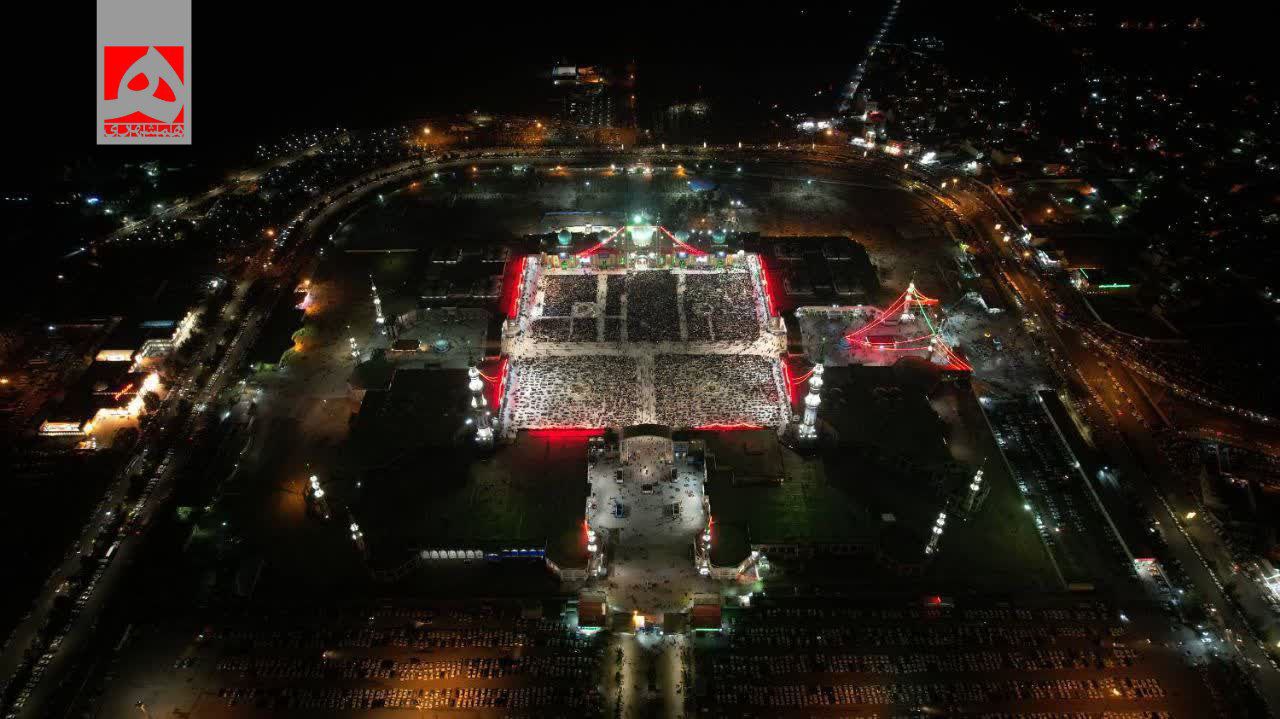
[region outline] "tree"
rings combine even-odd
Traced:
[[[150,414],[156,412],[160,405],[160,398],[154,391],[149,391],[143,394],[142,400],[143,406],[146,412]]]

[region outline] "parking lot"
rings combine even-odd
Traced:
[[[566,710],[589,717],[598,714],[601,702],[597,686],[604,654],[602,641],[569,631],[557,616],[544,619],[541,605],[477,602],[440,604],[412,609],[379,609],[356,607],[324,612],[299,612],[286,609],[223,617],[207,625],[165,660],[167,672],[140,672],[114,684],[103,702],[107,710],[124,709],[133,695],[150,699],[151,716],[167,716],[175,709],[191,717],[228,716],[309,716],[320,710],[331,716],[380,710],[461,711],[467,716],[563,716]],[[136,657],[127,657],[121,665],[126,673]],[[155,659],[153,646],[145,659]]]
[[[712,716],[898,716],[915,711],[944,716],[969,715],[1010,717],[1141,716],[1201,716],[1209,695],[1194,671],[1180,663],[1176,649],[1164,644],[1159,614],[1139,616],[1096,601],[1040,601],[1033,605],[1002,603],[952,607],[949,599],[937,597],[920,602],[866,604],[828,600],[769,601],[747,610],[717,639],[707,639],[699,646],[698,671],[705,701]]]

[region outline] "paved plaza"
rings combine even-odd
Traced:
[[[711,580],[697,576],[693,561],[693,546],[706,524],[704,493],[705,472],[702,463],[690,458],[689,453],[673,454],[673,442],[665,437],[642,436],[623,440],[621,452],[605,455],[587,470],[592,492],[588,500],[588,518],[590,526],[612,543],[610,573],[605,583],[612,608],[623,611],[660,612],[684,611],[694,593],[715,591]]]

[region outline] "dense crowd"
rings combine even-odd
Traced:
[[[535,340],[549,342],[617,342],[622,340],[622,322],[626,323],[627,341],[638,342],[712,341],[747,343],[759,337],[761,329],[759,318],[763,308],[747,271],[691,272],[678,274],[665,270],[638,270],[622,274],[546,274],[541,278],[542,305],[531,317],[529,332]],[[589,323],[599,316],[605,317],[604,337],[599,336],[598,326]],[[598,291],[601,277],[605,284],[604,303],[600,305]]]
[[[572,313],[575,303],[594,303],[597,298],[597,274],[577,274],[571,275],[547,274],[543,276],[544,288],[544,296],[541,314],[546,317],[567,317]]]
[[[592,356],[575,355],[558,357],[530,357],[513,363],[507,399],[511,426],[522,428],[627,426],[641,422],[641,406],[652,406],[654,413],[653,421],[675,427],[695,427],[713,424],[745,424],[774,428],[786,423],[789,412],[781,384],[781,376],[776,359],[751,355],[656,355],[651,382],[640,382],[640,364],[634,357],[606,355]]]
[[[606,300],[604,313],[609,316],[620,316],[622,312],[622,307],[621,303],[625,285],[625,275],[612,274],[606,277]]]
[[[573,320],[566,317],[544,317],[533,320],[530,325],[530,333],[537,340],[547,342],[565,342],[570,340]]]
[[[524,428],[551,427],[598,427],[631,425],[637,423],[637,363],[634,358],[619,356],[566,356],[562,357],[531,357],[512,363],[507,400],[510,406],[510,421],[512,426]]]
[[[776,359],[751,355],[659,355],[655,358],[654,384],[657,389],[655,405],[659,422],[678,427],[693,427],[711,424],[748,424],[769,427],[780,426],[786,422],[789,414],[780,384],[782,380]]]
[[[677,304],[677,276],[669,271],[655,270],[629,272],[626,276],[625,290],[627,306],[626,316],[628,341],[640,342],[680,341],[680,325]]]
[[[697,341],[747,341],[755,339],[759,335],[760,327],[758,320],[755,293],[749,274],[744,271],[709,273],[689,273],[684,275],[685,285],[683,299],[688,340]]]

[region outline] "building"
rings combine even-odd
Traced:
[[[185,312],[180,317],[167,319],[147,319],[132,323],[123,323],[110,333],[94,356],[95,362],[130,363],[142,366],[157,362],[189,339],[201,310],[193,309]]]
[[[553,101],[557,116],[564,125],[577,128],[597,128],[614,127],[618,125],[615,104],[615,95],[609,78],[598,68],[591,66],[558,65],[552,69]]]
[[[635,129],[637,123],[636,78],[636,67],[633,62],[618,69],[600,66],[558,65],[553,67],[550,76],[552,87],[552,110],[564,127],[579,130],[613,128]]]
[[[260,332],[257,340],[246,356],[245,360],[248,366],[255,371],[272,371],[282,366],[288,355],[301,349],[296,337],[302,327],[305,314],[303,310],[296,308],[297,298],[286,294],[277,304]]]
[[[714,268],[733,267],[745,259],[744,244],[752,235],[720,229],[671,231],[659,225],[648,224],[639,218],[632,218],[633,223],[617,225],[588,223],[570,225],[530,238],[538,242],[543,266],[558,269],[593,267],[603,269],[622,267],[669,267]]]
[[[712,524],[711,570],[713,578],[733,580],[750,574],[762,558],[873,557],[878,547],[876,523],[866,509],[844,490],[810,472],[786,472],[778,437],[772,433],[704,432],[709,470],[707,488]]]
[[[139,371],[132,362],[101,360],[92,363],[78,381],[68,389],[62,401],[50,411],[39,427],[39,434],[47,436],[88,436],[109,420],[134,420],[144,412],[146,393],[161,391],[160,377],[156,371]]]

